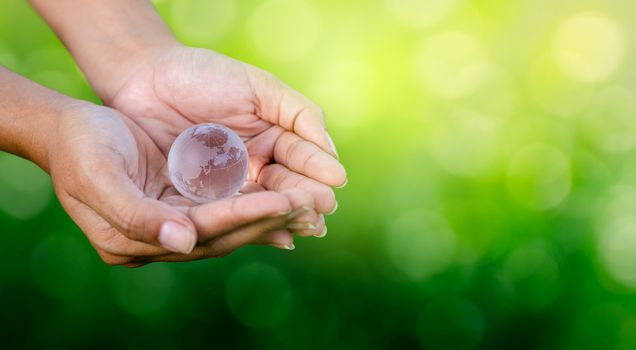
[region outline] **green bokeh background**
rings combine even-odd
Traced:
[[[295,252],[250,246],[222,259],[176,264],[154,264],[138,269],[105,266],[57,202],[47,176],[25,161],[0,153],[0,346],[162,348],[365,349],[406,348],[451,349],[636,349],[636,61],[634,55],[636,2],[629,0],[263,0],[161,0],[154,3],[182,41],[192,45],[207,47],[267,69],[322,105],[350,178],[347,188],[338,190],[339,211],[328,218],[329,234],[325,239],[297,239]],[[3,0],[0,4],[0,63],[42,84],[75,97],[99,102],[63,47],[23,0]]]

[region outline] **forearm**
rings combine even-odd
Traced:
[[[147,0],[30,0],[31,4],[51,27],[69,50],[99,96],[106,102],[121,86],[132,73],[135,68],[134,62],[140,60],[151,51],[168,46],[176,45],[177,43],[170,29]]]
[[[0,150],[15,154],[31,160],[48,172],[48,150],[50,145],[49,138],[55,135],[55,127],[57,119],[65,110],[74,104],[79,102],[54,91],[45,88],[14,73],[0,66]]]

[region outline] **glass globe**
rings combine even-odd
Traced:
[[[183,131],[175,140],[170,150],[168,158],[168,170],[171,181],[180,194],[198,203],[205,203],[218,199],[232,196],[240,190],[246,178],[248,169],[248,156],[246,146],[238,135],[229,128],[212,123],[196,125]]]

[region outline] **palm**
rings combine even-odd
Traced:
[[[185,198],[180,197],[165,178],[165,158],[146,134],[123,116],[113,110],[97,107],[88,107],[61,120],[69,126],[61,128],[64,132],[59,138],[66,141],[59,145],[58,153],[66,155],[61,160],[53,163],[51,171],[55,186],[62,204],[77,223],[87,234],[94,246],[99,247],[104,242],[109,242],[109,251],[99,251],[105,260],[113,260],[114,252],[127,250],[148,255],[163,253],[161,249],[154,246],[129,239],[105,217],[104,212],[116,215],[138,215],[135,208],[114,208],[104,207],[104,199],[114,187],[131,186],[146,198],[159,200],[170,206],[181,206],[185,212],[189,203]],[[126,263],[125,259],[114,263]]]
[[[150,134],[165,154],[175,137],[184,129],[194,124],[206,122],[216,122],[230,127],[236,131],[247,141],[273,126],[259,118],[256,100],[249,76],[251,67],[223,56],[206,50],[189,49],[172,51],[160,57],[151,65],[133,75],[112,99],[111,105],[133,118]]]
[[[112,264],[141,264],[151,261],[189,260],[199,258],[225,255],[241,246],[256,242],[268,242],[267,233],[281,229],[286,224],[287,216],[281,214],[305,206],[311,206],[312,202],[301,194],[288,191],[284,194],[271,192],[260,192],[198,205],[178,194],[167,178],[166,158],[145,131],[125,116],[111,109],[94,106],[85,106],[69,113],[60,121],[62,134],[58,138],[63,141],[57,145],[54,154],[64,155],[51,163],[51,174],[61,202],[69,214],[84,231],[104,260]],[[176,255],[156,244],[159,227],[168,220],[193,226],[200,242],[187,257]],[[292,239],[283,237],[286,242]]]
[[[177,48],[160,54],[149,64],[136,71],[124,84],[108,103],[132,118],[146,131],[164,155],[168,153],[171,144],[181,131],[195,124],[209,122],[222,124],[235,130],[245,141],[250,155],[250,169],[248,180],[264,189],[279,190],[300,185],[316,196],[318,210],[330,211],[335,203],[333,193],[320,182],[330,185],[340,185],[344,180],[344,169],[330,160],[326,160],[327,154],[323,154],[317,146],[305,144],[298,148],[301,139],[287,129],[293,130],[295,122],[308,106],[301,104],[285,103],[289,100],[297,99],[299,94],[280,92],[280,83],[264,71],[208,50],[187,48]],[[324,162],[335,167],[336,171],[324,166]],[[313,138],[323,141],[322,134]],[[295,148],[295,152],[288,152],[291,146]],[[306,161],[313,157],[313,162]]]

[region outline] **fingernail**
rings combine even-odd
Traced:
[[[329,143],[330,147],[332,151],[335,156],[335,158],[339,160],[339,156],[334,142],[328,132],[326,132],[326,137]]]
[[[313,209],[305,206],[304,206],[297,209],[296,209],[289,214],[288,215],[288,220],[292,220],[297,217]]]
[[[338,186],[335,187],[339,189],[340,189],[345,187],[348,183],[348,179],[346,179],[344,183],[342,185]]]
[[[331,215],[335,213],[337,211],[338,207],[338,203],[336,200],[335,207],[329,212],[325,213],[325,215]]]
[[[289,250],[294,250],[295,248],[295,246],[292,241],[292,243],[284,244],[277,243],[271,244],[273,246],[280,249]]]
[[[327,234],[327,226],[325,226],[322,232],[319,234],[313,235],[318,238],[322,238],[326,236]]]
[[[159,243],[165,248],[171,251],[179,253],[188,254],[192,251],[196,243],[196,235],[186,227],[173,221],[166,221],[161,227],[159,235]]]
[[[292,230],[300,230],[315,229],[318,227],[312,223],[289,223],[286,228]]]
[[[290,209],[285,211],[280,211],[273,215],[275,217],[279,216],[283,216],[288,215],[292,213],[292,210]]]

